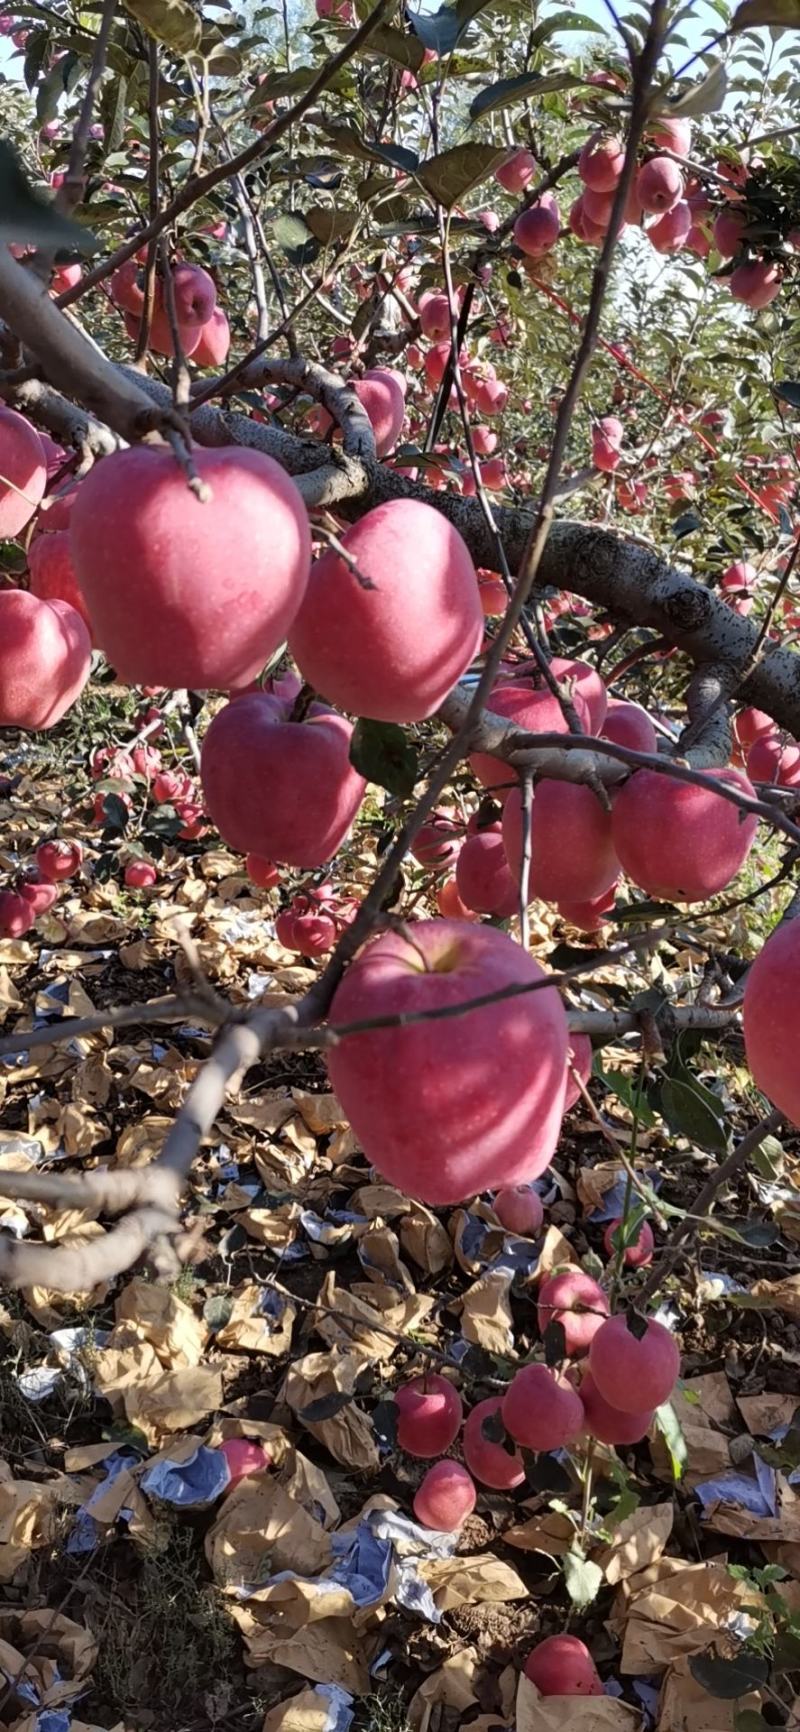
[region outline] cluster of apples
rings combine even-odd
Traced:
[[[230,344],[230,329],[226,313],[217,303],[217,290],[212,276],[201,267],[186,261],[179,261],[170,268],[178,335],[183,353],[201,367],[219,367],[226,360]],[[127,334],[134,342],[138,336],[146,299],[145,250],[117,268],[110,280],[110,297],[122,313]],[[155,278],[154,303],[149,335],[149,346],[154,352],[170,357],[174,355],[174,341],[167,305],[165,284],[162,275]]]
[[[414,1510],[422,1524],[444,1531],[457,1530],[476,1505],[476,1482],[494,1490],[510,1491],[525,1483],[524,1449],[536,1454],[571,1448],[584,1436],[611,1446],[629,1446],[642,1440],[650,1429],[656,1410],[671,1396],[680,1372],[680,1354],[672,1333],[654,1319],[637,1319],[634,1329],[624,1314],[608,1315],[608,1300],[603,1290],[583,1276],[584,1285],[597,1289],[586,1297],[593,1310],[574,1314],[580,1318],[581,1343],[567,1348],[567,1357],[587,1362],[559,1372],[540,1362],[525,1364],[515,1374],[504,1393],[480,1400],[464,1419],[462,1398],[446,1376],[426,1371],[396,1391],[397,1442],[408,1454],[423,1459],[440,1456],[454,1445],[460,1433],[465,1466],[453,1460],[439,1461],[426,1473],[415,1496]],[[538,1314],[562,1316],[547,1289],[568,1277],[555,1276],[542,1289]]]
[[[143,778],[147,784],[149,796],[156,805],[170,805],[181,822],[177,834],[180,840],[196,840],[208,832],[201,792],[186,769],[164,767],[160,750],[146,740],[129,749],[118,746],[102,746],[92,754],[90,766],[93,779],[115,782],[114,794],[130,812],[133,805],[135,776]],[[93,820],[101,826],[106,822],[105,793],[99,790],[93,801]]]
[[[662,115],[655,120],[647,135],[651,150],[637,171],[624,213],[624,223],[642,226],[653,248],[664,255],[686,249],[705,259],[714,248],[724,262],[739,260],[724,279],[732,297],[755,309],[768,305],[780,291],[782,276],[780,264],[767,259],[750,233],[746,213],[736,208],[746,198],[746,181],[758,162],[743,152],[739,162],[719,161],[716,192],[725,202],[714,205],[697,176],[682,165],[691,150],[692,127],[689,119]],[[592,133],[585,142],[577,166],[583,189],[570,208],[567,220],[572,235],[581,242],[601,246],[607,232],[616,188],[622,175],[625,153],[623,139],[600,130]],[[559,207],[553,191],[546,191],[520,213],[514,225],[513,238],[523,257],[523,267],[536,277],[539,261],[556,247],[562,231]],[[537,175],[537,164],[529,150],[519,150],[497,172],[497,179],[508,193],[519,195]]]
[[[678,901],[700,900],[724,888],[745,863],[757,825],[712,790],[681,785],[655,770],[639,769],[614,796],[608,813],[585,786],[544,780],[535,792],[530,896],[555,903],[565,919],[585,930],[594,930],[613,903],[613,893],[622,873],[651,895]],[[514,771],[491,755],[477,752],[469,760],[475,778],[493,798],[500,815],[472,814],[465,827],[446,811],[437,812],[422,829],[412,849],[416,860],[431,871],[455,871],[437,890],[437,905],[444,916],[465,918],[477,913],[507,919],[518,907],[522,843],[522,805]],[[598,674],[586,662],[554,657],[551,669],[567,690],[587,732],[640,752],[656,754],[657,736],[651,719],[639,705],[610,699]],[[492,712],[530,732],[565,732],[567,727],[559,703],[540,681],[532,663],[508,663],[500,674],[486,705]],[[744,793],[753,793],[750,781],[736,767],[710,772],[710,780],[725,778]]]
[[[800,784],[800,743],[784,730],[779,729],[768,714],[751,707],[738,712],[734,721],[734,732],[739,758],[745,763],[748,777],[755,783],[765,783],[773,786],[796,787]]]
[[[357,902],[339,899],[332,883],[325,884],[299,891],[279,913],[275,921],[275,935],[284,948],[309,959],[328,954],[333,948],[341,932],[353,919],[357,908]],[[269,862],[275,875],[273,882],[277,882],[279,875],[273,863]]]
[[[32,864],[17,876],[11,888],[0,892],[0,938],[19,938],[32,929],[36,921],[54,905],[58,898],[59,886],[79,872],[84,857],[80,842],[64,839],[55,839],[39,844]]]

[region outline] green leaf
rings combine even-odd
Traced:
[[[29,33],[25,49],[23,74],[27,90],[32,91],[40,74],[48,52],[50,41],[49,30],[42,28],[37,28]]]
[[[121,76],[116,79],[107,81],[103,88],[100,106],[100,112],[105,128],[105,143],[106,155],[112,155],[118,151],[124,137],[125,129],[128,82],[126,77]]]
[[[538,46],[554,33],[579,30],[583,33],[605,33],[605,25],[585,14],[566,11],[560,11],[551,15],[532,31],[528,40],[528,50]]]
[[[753,1709],[746,1709],[734,1714],[734,1732],[771,1732],[768,1723],[758,1711]]]
[[[356,723],[351,739],[349,756],[352,764],[364,778],[400,797],[409,797],[413,791],[418,775],[418,757],[415,747],[402,728],[396,724],[360,718]]]
[[[671,106],[671,114],[676,115],[695,117],[715,112],[722,108],[727,93],[728,83],[727,74],[723,61],[717,60],[712,65],[704,78],[681,96]],[[751,0],[745,0],[746,5]]]
[[[670,1402],[666,1402],[656,1409],[655,1418],[657,1428],[664,1440],[670,1455],[673,1477],[676,1482],[681,1479],[688,1459],[686,1442],[676,1413]]]
[[[355,127],[326,122],[318,122],[326,135],[340,152],[366,162],[378,161],[407,173],[413,173],[417,168],[419,159],[416,153],[404,147],[387,144],[373,144],[366,141]]]
[[[639,1123],[648,1128],[653,1128],[657,1123],[657,1118],[645,1099],[639,1094],[636,1083],[624,1072],[604,1068],[595,1058],[594,1065],[594,1073],[623,1103],[632,1113],[636,1113]]]
[[[545,1352],[545,1364],[551,1368],[562,1363],[567,1356],[566,1349],[566,1337],[564,1325],[556,1319],[552,1319],[546,1326],[543,1336],[543,1344]]]
[[[436,203],[449,211],[471,190],[490,175],[508,156],[508,150],[483,143],[470,143],[457,146],[423,163],[416,171],[416,177]]]
[[[432,49],[440,58],[452,53],[472,20],[487,5],[487,0],[457,0],[457,5],[442,5],[436,13],[414,12],[409,19],[414,31],[421,40],[425,48]]]
[[[757,27],[768,26],[783,29],[800,28],[800,0],[741,0],[734,13],[729,29],[733,33]]]
[[[304,220],[316,240],[322,244],[327,245],[351,232],[357,219],[358,213],[352,209],[335,207],[317,206],[303,212]]]
[[[800,1631],[789,1629],[784,1629],[777,1634],[773,1656],[773,1665],[778,1672],[796,1672],[800,1666]]]
[[[663,1115],[673,1134],[685,1136],[692,1142],[717,1154],[725,1154],[729,1147],[729,1129],[721,1116],[722,1108],[720,1103],[718,1116],[711,1107],[698,1085],[680,1078],[665,1077],[661,1083],[660,1098]]]
[[[297,268],[314,261],[319,251],[319,243],[304,220],[300,215],[287,213],[275,219],[271,226],[273,236],[290,263]]]
[[[526,99],[532,95],[572,88],[583,82],[568,72],[555,72],[550,74],[524,74],[502,79],[488,86],[475,97],[470,106],[470,116],[473,120]]]
[[[230,1319],[233,1309],[234,1301],[231,1293],[225,1292],[214,1295],[207,1299],[203,1307],[203,1318],[211,1330],[216,1331],[224,1327]]]
[[[418,35],[407,33],[389,26],[380,26],[373,31],[361,50],[362,53],[388,59],[404,68],[417,72],[423,63],[426,48]]]
[[[0,140],[0,239],[7,242],[26,243],[53,249],[68,248],[85,253],[97,251],[97,242],[89,230],[58,213],[51,204],[46,203],[29,185],[14,151],[7,140]]]
[[[152,38],[170,48],[177,54],[185,55],[198,48],[202,34],[201,19],[188,0],[123,0],[126,9]]]
[[[56,117],[60,101],[67,91],[70,71],[78,64],[75,56],[68,53],[59,57],[39,85],[36,98],[36,117],[41,127]]]
[[[603,1572],[596,1563],[586,1559],[578,1552],[570,1551],[563,1557],[563,1570],[567,1592],[573,1604],[579,1609],[585,1608],[594,1601],[603,1583]]]
[[[718,1658],[712,1653],[703,1653],[690,1656],[688,1663],[693,1679],[712,1696],[721,1700],[735,1700],[764,1684],[769,1679],[769,1661],[757,1655],[741,1654],[734,1659]]]

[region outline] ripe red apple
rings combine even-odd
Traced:
[[[457,857],[455,877],[459,896],[467,908],[505,920],[517,912],[519,901],[518,884],[509,870],[500,825],[496,824],[467,837]]]
[[[773,732],[757,738],[747,753],[747,775],[754,782],[763,782],[775,785],[793,787],[800,784],[800,744]]]
[[[305,957],[315,957],[331,952],[336,940],[336,926],[330,915],[321,910],[315,911],[306,898],[302,896],[294,899],[291,905],[277,916],[275,923],[276,936],[285,949],[295,952]]]
[[[462,1443],[464,1458],[470,1473],[482,1484],[497,1490],[511,1490],[525,1482],[525,1470],[523,1460],[518,1451],[511,1452],[501,1443],[495,1442],[483,1432],[484,1421],[492,1419],[502,1420],[500,1415],[501,1401],[496,1395],[479,1402],[470,1412],[465,1422]]]
[[[620,866],[612,838],[612,819],[590,788],[580,784],[543,780],[536,789],[532,810],[532,855],[529,896],[554,902],[561,898],[579,903],[594,899],[608,890],[618,877]],[[518,884],[522,861],[522,803],[518,787],[510,791],[503,810],[503,839],[511,873]]]
[[[665,150],[670,150],[676,155],[684,157],[688,156],[691,146],[692,128],[690,120],[679,116],[672,117],[659,115],[648,131],[655,144]]]
[[[272,888],[280,882],[280,873],[278,868],[272,861],[250,851],[246,856],[245,869],[252,882],[260,888]]]
[[[434,812],[426,823],[422,825],[410,848],[410,853],[419,864],[429,869],[444,870],[452,866],[458,856],[462,841],[462,829],[448,812]]]
[[[363,798],[366,784],[348,761],[352,727],[344,718],[329,712],[311,714],[301,723],[284,720],[281,706],[268,694],[254,694],[236,699],[216,714],[202,744],[201,781],[208,813],[228,845],[246,854],[254,853],[280,864],[309,869],[322,865],[334,855],[348,833]]]
[[[224,1457],[231,1477],[225,1495],[229,1494],[243,1479],[270,1467],[272,1463],[272,1458],[264,1445],[257,1441],[242,1437],[232,1437],[222,1441],[217,1448]]]
[[[495,179],[504,190],[513,195],[517,195],[523,191],[536,174],[537,168],[536,160],[529,150],[519,149],[495,171]]]
[[[590,223],[607,230],[610,219],[614,201],[614,191],[601,193],[586,187],[580,198],[584,214]]]
[[[448,1379],[437,1373],[425,1372],[396,1390],[395,1401],[397,1412],[397,1439],[399,1447],[409,1454],[424,1459],[440,1455],[452,1445],[461,1427],[463,1411],[460,1395]]]
[[[582,243],[599,245],[605,237],[605,228],[602,223],[592,222],[586,210],[582,194],[572,202],[568,215],[568,223],[571,233]]]
[[[782,281],[782,273],[778,264],[769,264],[763,260],[751,260],[743,263],[735,269],[727,280],[729,289],[733,297],[754,309],[758,310],[770,304],[779,294]]]
[[[797,1063],[798,1041],[800,1034],[799,1000],[797,991],[800,963],[800,931],[795,920],[774,928],[753,962],[745,979],[743,1014],[744,1033],[747,1062],[757,1087],[795,1124],[800,1123],[800,1068]]]
[[[427,1471],[414,1497],[413,1504],[414,1513],[419,1523],[438,1532],[454,1532],[460,1527],[475,1507],[477,1494],[474,1482],[469,1472],[458,1462],[447,1459],[438,1462]]]
[[[342,1038],[327,1058],[331,1083],[367,1157],[389,1181],[419,1199],[433,1204],[461,1201],[483,1190],[538,1177],[551,1159],[563,1110],[567,1041],[565,1012],[557,991],[545,989],[505,998],[465,1014],[362,1032]],[[386,932],[363,950],[338,987],[329,1015],[333,1028],[366,1018],[436,1010],[513,986],[531,986],[547,977],[534,960],[500,930],[449,920],[432,920],[416,923],[409,937]]]
[[[740,711],[734,716],[733,725],[735,735],[738,742],[741,746],[748,746],[753,744],[755,740],[764,736],[773,733],[775,726],[772,718],[765,712],[750,707]]]
[[[42,876],[51,882],[58,883],[73,877],[80,869],[83,858],[83,848],[79,841],[57,839],[41,843],[36,851],[36,865]]]
[[[44,448],[36,430],[22,415],[3,406],[0,410],[0,538],[10,538],[19,534],[33,516],[44,494],[47,478],[47,466]]]
[[[79,586],[70,555],[70,539],[67,529],[53,533],[38,535],[32,541],[28,550],[28,563],[31,593],[44,601],[59,600],[66,602],[78,612],[91,634],[91,624],[86,603]]]
[[[175,352],[172,326],[163,297],[163,286],[157,282],[155,303],[148,336],[148,347],[152,352],[172,358]],[[203,328],[195,323],[189,324],[178,322],[178,333],[185,358],[191,357],[199,345]],[[134,313],[123,311],[123,322],[131,343],[137,342],[141,325],[141,311]]]
[[[36,915],[29,899],[13,891],[0,891],[0,939],[21,937],[34,926]]]
[[[747,225],[745,215],[734,210],[722,209],[714,220],[712,230],[714,246],[724,259],[731,258],[742,248],[744,233]]]
[[[600,1395],[614,1407],[624,1412],[636,1412],[656,1408],[669,1399],[680,1372],[680,1353],[673,1335],[661,1324],[650,1318],[641,1339],[630,1329],[625,1315],[618,1314],[605,1320],[592,1338],[589,1353],[589,1368]]]
[[[540,1332],[543,1336],[549,1324],[556,1321],[564,1328],[566,1355],[571,1358],[583,1357],[588,1351],[592,1340],[609,1314],[609,1301],[604,1291],[592,1277],[577,1267],[565,1269],[555,1273],[542,1283],[538,1296],[537,1319]]]
[[[585,1644],[576,1636],[565,1634],[545,1638],[529,1653],[523,1668],[525,1674],[544,1697],[569,1696],[600,1696],[604,1694],[603,1686],[591,1655]]]
[[[625,154],[622,141],[614,137],[602,137],[600,133],[594,133],[584,144],[578,163],[578,173],[585,186],[596,192],[602,193],[611,192],[616,188],[622,173]]]
[[[582,931],[589,932],[599,930],[605,923],[604,915],[615,906],[616,884],[610,887],[603,895],[582,903],[572,903],[558,902],[557,907],[562,919]]]
[[[490,456],[496,448],[498,436],[494,430],[482,423],[478,423],[472,430],[473,443],[476,453],[479,457]]]
[[[435,899],[438,912],[444,917],[451,920],[459,919],[474,922],[479,921],[479,915],[464,904],[459,894],[455,877],[451,877],[443,882],[437,889],[435,893]]]
[[[634,1240],[626,1246],[623,1257],[623,1266],[635,1268],[648,1266],[653,1261],[654,1237],[649,1221],[643,1220],[640,1224],[638,1232]],[[616,1261],[618,1253],[614,1241],[614,1234],[622,1225],[622,1218],[616,1218],[609,1223],[605,1231],[603,1240],[604,1248],[609,1259]]]
[[[202,267],[183,261],[172,266],[172,280],[177,317],[182,323],[205,326],[211,318],[216,306],[217,292],[213,279]]]
[[[143,889],[152,887],[157,881],[157,869],[151,861],[143,858],[136,858],[128,862],[124,870],[124,883],[128,888]]]
[[[306,509],[293,482],[275,462],[260,452],[239,447],[194,451],[195,468],[212,495],[204,504],[193,495],[172,452],[139,444],[100,460],[81,484],[70,522],[72,560],[91,615],[96,640],[124,681],[193,689],[226,688],[253,679],[285,637],[304,595],[310,563],[311,543]]]
[[[219,367],[223,365],[229,353],[231,336],[229,324],[226,313],[217,305],[209,318],[201,327],[199,339],[193,350],[192,358],[199,367]]]
[[[451,324],[448,298],[445,293],[428,291],[419,296],[418,310],[422,334],[433,343],[442,343],[446,341],[449,348]]]
[[[480,599],[483,612],[486,617],[496,617],[505,613],[508,603],[509,597],[502,579],[492,571],[477,570]]]
[[[590,1372],[586,1370],[580,1384],[580,1393],[584,1408],[586,1432],[600,1442],[614,1446],[632,1445],[642,1440],[650,1429],[654,1416],[654,1410],[624,1412],[608,1403],[600,1393]]]
[[[615,797],[611,820],[612,840],[623,869],[632,880],[652,896],[680,902],[700,901],[725,888],[738,873],[748,856],[757,830],[757,818],[740,810],[709,787],[681,783],[657,771],[639,770],[624,784]],[[741,772],[730,768],[705,772],[712,781],[725,780],[746,794],[753,794],[752,786]]]
[[[32,875],[20,877],[16,885],[16,893],[28,903],[32,911],[34,919],[37,919],[54,905],[58,896],[58,886],[49,880]],[[35,875],[35,867],[31,871]]]
[[[305,679],[326,699],[352,714],[388,721],[412,723],[432,714],[477,654],[483,638],[483,616],[474,565],[462,538],[443,515],[428,505],[411,499],[393,501],[375,508],[344,534],[342,544],[362,575],[361,583],[336,552],[328,551],[312,567],[307,594],[290,630],[289,647]],[[364,577],[375,587],[362,587]]]
[[[24,591],[10,589],[0,592],[0,726],[37,730],[54,727],[79,696],[90,675],[91,643],[86,626],[77,611],[61,600],[45,601]]]
[[[603,472],[610,473],[616,469],[621,459],[621,448],[624,430],[618,418],[611,416],[605,416],[592,427],[592,461],[594,466]]]
[[[550,663],[551,671],[570,697],[578,714],[587,730],[596,734],[603,726],[608,704],[608,693],[604,682],[594,667],[579,658],[567,658],[553,656]],[[606,421],[612,421],[616,418],[608,417]]]
[[[681,200],[646,228],[647,236],[654,249],[661,254],[667,254],[678,251],[686,246],[693,227],[693,218],[691,209],[685,200]]]
[[[642,707],[632,702],[623,702],[611,699],[602,728],[602,737],[636,751],[657,753],[657,735],[650,717]]]
[[[513,237],[516,244],[527,257],[538,259],[551,251],[558,241],[560,230],[560,212],[553,196],[544,195],[538,201],[521,212],[514,225]]]
[[[496,1192],[492,1205],[495,1216],[508,1231],[521,1236],[532,1237],[538,1233],[544,1222],[544,1207],[540,1196],[530,1183],[511,1186],[505,1186]]]
[[[643,210],[650,214],[661,214],[670,210],[681,200],[684,188],[683,177],[679,166],[669,157],[657,156],[650,160],[640,169],[636,178],[636,193]]]
[[[501,1415],[506,1428],[515,1441],[537,1452],[550,1451],[564,1447],[576,1438],[583,1428],[583,1405],[573,1384],[542,1364],[529,1364],[517,1370],[502,1400]]]

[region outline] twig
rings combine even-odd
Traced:
[[[83,170],[95,101],[105,69],[108,46],[116,9],[116,0],[104,0],[91,63],[78,119],[72,139],[64,179],[57,196],[57,207],[66,214],[82,201],[84,189]]]
[[[330,58],[294,105],[270,124],[260,137],[233,157],[206,171],[204,175],[189,179],[169,205],[134,236],[123,244],[106,260],[85,275],[81,282],[58,298],[58,307],[71,305],[108,276],[152,238],[174,223],[177,218],[224,180],[247,169],[263,155],[310,109],[340,71],[358,52],[382,21],[390,0],[378,0],[378,4],[338,52]]]
[[[720,1189],[732,1178],[767,1137],[778,1129],[783,1121],[784,1114],[773,1110],[746,1133],[712,1174],[698,1193],[691,1208],[691,1214],[676,1224],[643,1286],[637,1294],[637,1307],[645,1304],[658,1290],[676,1265],[687,1246],[687,1241],[699,1231],[704,1217]]]

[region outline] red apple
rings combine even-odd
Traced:
[[[332,713],[311,714],[302,722],[283,721],[280,705],[267,694],[252,694],[232,701],[216,715],[204,739],[201,756],[201,780],[208,813],[228,845],[246,854],[254,853],[279,864],[311,869],[331,859],[346,837],[362,801],[366,784],[351,765],[348,753],[353,729],[344,718]]]
[[[470,1411],[465,1422],[462,1443],[464,1458],[470,1473],[482,1484],[497,1490],[511,1490],[524,1483],[525,1471],[523,1460],[518,1451],[511,1452],[501,1443],[495,1442],[485,1434],[483,1427],[486,1421],[498,1421],[502,1425],[500,1397],[492,1396],[480,1402]]]
[[[70,521],[72,560],[91,615],[95,637],[121,678],[131,683],[223,690],[254,678],[284,638],[306,590],[311,548],[307,513],[296,487],[278,464],[259,452],[239,447],[194,451],[194,464],[211,497],[202,504],[189,489],[183,471],[170,450],[137,445],[100,460],[81,484]]]
[[[589,1351],[589,1368],[600,1395],[614,1407],[624,1412],[636,1412],[656,1408],[669,1399],[680,1372],[680,1352],[671,1332],[653,1319],[649,1320],[641,1337],[631,1330],[625,1315],[617,1314],[603,1322],[592,1339]]]
[[[446,1378],[437,1373],[427,1372],[416,1377],[395,1391],[395,1403],[397,1411],[397,1440],[400,1448],[417,1458],[428,1458],[440,1455],[452,1445],[461,1427],[463,1412],[461,1399],[456,1389]]]
[[[588,1352],[593,1338],[609,1315],[609,1301],[604,1291],[594,1279],[578,1267],[558,1271],[542,1283],[538,1296],[537,1321],[542,1337],[550,1323],[558,1322],[564,1330],[566,1355],[571,1358],[581,1357]]]
[[[312,567],[307,594],[289,634],[290,649],[304,678],[328,701],[353,714],[386,721],[413,723],[432,714],[477,654],[483,637],[483,616],[474,565],[462,538],[442,514],[417,500],[395,500],[373,509],[342,537],[342,543],[361,575],[361,581],[334,551],[327,552]]]
[[[470,1473],[459,1463],[448,1458],[438,1462],[428,1470],[415,1494],[413,1506],[417,1522],[438,1532],[452,1532],[457,1530],[476,1506],[476,1488]]]
[[[343,1036],[327,1057],[330,1080],[366,1156],[390,1182],[427,1203],[458,1202],[489,1188],[539,1177],[551,1158],[561,1122],[567,1049],[566,1017],[556,990],[536,990],[505,998],[467,1013]],[[329,1013],[332,1028],[375,1017],[438,1010],[514,986],[532,987],[547,977],[531,957],[499,930],[448,919],[415,923],[408,937],[392,932],[381,935],[361,952],[338,988]]]
[[[73,608],[61,600],[46,601],[21,590],[8,589],[0,592],[0,726],[36,730],[54,727],[81,694],[90,673],[91,643],[84,621]]]

